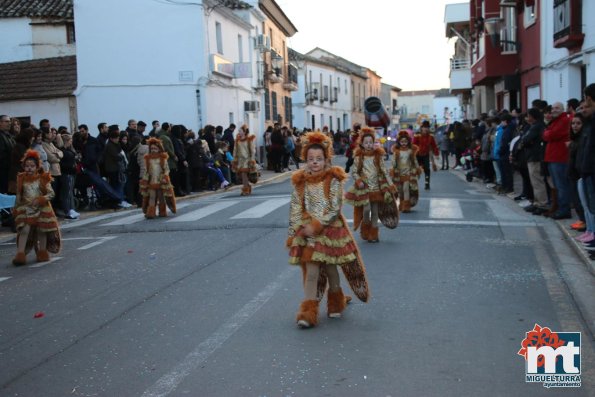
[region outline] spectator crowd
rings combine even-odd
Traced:
[[[176,196],[207,190],[225,189],[231,184],[241,184],[232,170],[236,126],[232,124],[226,129],[220,126],[207,125],[196,133],[182,125],[154,120],[149,131],[145,122],[131,119],[123,131],[116,124],[98,123],[96,137],[91,134],[87,125],[81,124],[73,134],[65,127],[53,128],[47,119],[41,120],[38,127],[3,114],[0,118],[0,194],[14,194],[16,189],[16,174],[21,171],[21,159],[26,150],[31,148],[39,152],[45,170],[51,173],[56,196],[53,205],[58,214],[68,219],[79,218],[78,209],[142,206],[138,183],[145,172],[144,156],[148,153],[147,138],[154,137],[160,139],[167,153],[171,180]],[[550,104],[543,100],[535,100],[524,114],[520,109],[493,111],[471,121],[466,120],[435,128],[435,138],[442,158],[441,170],[450,169],[449,156],[454,155],[456,169],[468,169],[468,178],[478,177],[501,194],[514,193],[514,177],[521,177],[523,189],[513,200],[528,203],[524,209],[532,214],[559,219],[578,218],[571,227],[583,233],[576,238],[595,254],[595,83],[585,87],[583,100],[574,99]],[[265,154],[259,157],[267,169],[279,173],[289,170],[291,164],[299,169],[300,136],[309,129],[301,131],[276,124],[267,128],[263,135]],[[347,169],[359,125],[352,131],[331,131],[325,126],[322,131],[333,139],[334,152],[348,156]],[[10,226],[12,217],[3,211],[2,224]],[[244,124],[241,128],[245,135],[250,133]]]

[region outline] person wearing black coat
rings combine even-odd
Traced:
[[[285,151],[285,139],[281,130],[279,127],[275,127],[271,135],[271,151],[273,167],[275,172],[279,173],[283,172],[282,163],[283,156]]]
[[[539,215],[547,211],[547,192],[544,177],[542,173],[543,149],[543,143],[542,136],[545,126],[543,119],[543,114],[536,108],[530,108],[527,113],[527,121],[530,126],[526,134],[521,138],[521,142],[526,160],[533,191],[534,199],[532,205],[524,209],[527,211]]]
[[[63,212],[66,219],[74,219],[78,218],[80,214],[74,210],[74,187],[75,177],[77,170],[77,160],[79,155],[74,151],[72,137],[68,134],[63,134],[62,138],[64,145],[61,149],[63,154],[63,156],[60,162],[61,173],[60,188],[60,195],[59,195]]]
[[[513,182],[513,170],[510,161],[510,150],[509,148],[516,126],[512,117],[509,113],[502,116],[503,127],[499,153],[500,157],[498,161],[502,176],[502,189],[504,193],[510,193],[514,191]]]
[[[170,176],[176,196],[186,196],[188,189],[188,163],[186,157],[186,153],[183,141],[183,137],[187,132],[185,125],[175,125],[172,127],[171,138],[175,154],[178,160],[177,169],[175,172],[175,177],[171,178],[172,171],[170,171]]]
[[[223,135],[222,140],[226,142],[227,142],[229,148],[229,152],[233,154],[234,146],[235,142],[234,135],[233,135],[236,128],[235,124],[231,123],[227,129],[223,132]]]

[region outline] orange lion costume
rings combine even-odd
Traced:
[[[143,198],[142,208],[146,218],[150,219],[155,218],[157,205],[159,209],[159,217],[167,217],[166,206],[170,209],[172,213],[176,213],[176,203],[174,193],[169,174],[168,155],[165,151],[161,141],[156,138],[150,138],[147,142],[149,149],[149,153],[144,156],[146,170],[140,182],[140,191]],[[157,153],[151,152],[151,146],[159,148]]]
[[[328,316],[332,318],[340,317],[342,312],[351,298],[343,295],[337,268],[341,268],[352,290],[361,301],[366,302],[368,298],[368,287],[364,265],[355,241],[350,231],[346,220],[341,212],[343,189],[343,185],[346,175],[342,168],[331,166],[332,142],[327,136],[319,132],[311,132],[302,137],[302,158],[307,161],[309,150],[322,150],[324,154],[325,164],[321,171],[312,172],[307,165],[293,174],[292,179],[294,190],[291,196],[289,226],[287,245],[289,249],[290,264],[302,266],[305,299],[300,306],[296,320],[299,327],[306,328],[314,326],[318,323],[318,306],[328,287],[327,308]]]

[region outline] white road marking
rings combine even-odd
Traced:
[[[510,222],[488,221],[466,221],[444,220],[406,220],[400,219],[398,224],[408,224],[415,225],[413,224],[428,225],[450,225],[473,226],[491,226],[496,227],[500,226],[523,227],[534,227],[538,226],[537,222]],[[353,223],[353,219],[345,219],[349,223]]]
[[[488,201],[486,203],[488,207],[496,218],[496,219],[506,221],[518,220],[527,217],[525,216],[521,215],[514,211],[511,211],[507,206],[500,202],[496,201]]]
[[[63,258],[64,257],[51,257],[49,261],[35,264],[34,265],[26,266],[29,268],[38,268],[42,267],[59,260]]]
[[[461,207],[458,201],[453,199],[430,199],[430,209],[429,214],[430,218],[437,219],[462,219],[463,215]]]
[[[7,280],[11,278],[12,277],[0,277],[0,282],[6,281]]]
[[[180,216],[178,216],[167,221],[168,223],[173,222],[192,222],[213,214],[214,213],[234,205],[238,203],[238,199],[233,201],[218,202],[196,210],[192,211]]]
[[[233,219],[251,219],[260,218],[281,207],[290,202],[290,198],[278,198],[268,200],[255,206],[230,218]]]
[[[168,395],[174,391],[178,385],[206,360],[212,354],[218,349],[240,328],[280,289],[289,278],[295,275],[294,269],[287,269],[277,277],[277,279],[265,287],[262,291],[218,328],[211,336],[202,342],[168,373],[164,375],[154,384],[143,393],[141,397],[163,397]]]
[[[141,212],[140,214],[136,214],[124,217],[111,222],[100,225],[101,226],[114,226],[131,224],[139,222],[145,219],[145,215]],[[177,206],[177,209],[181,209],[190,205],[190,203],[182,203]]]
[[[105,242],[116,238],[116,236],[106,236],[104,237],[99,237],[100,240],[83,246],[78,248],[78,250],[86,250],[99,245]]]
[[[78,220],[65,224],[61,224],[60,227],[61,230],[72,228],[74,228],[92,223],[103,220],[121,216],[126,212],[113,212],[115,213],[110,213],[96,216],[82,220]]]

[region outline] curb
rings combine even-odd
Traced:
[[[581,258],[585,265],[587,269],[591,274],[591,275],[595,276],[595,261],[591,260],[585,249],[581,245],[574,237],[563,222],[559,221],[556,221],[557,226],[570,243],[571,246],[577,255]]]

